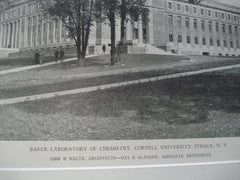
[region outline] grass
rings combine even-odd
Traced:
[[[68,90],[80,88],[93,86],[113,83],[120,82],[135,80],[139,79],[148,78],[159,76],[185,72],[194,71],[202,69],[212,68],[217,67],[230,65],[239,63],[239,59],[232,59],[227,61],[220,61],[206,62],[199,64],[189,65],[185,65],[178,67],[172,68],[167,68],[159,70],[143,72],[134,73],[130,73],[118,75],[99,77],[90,78],[86,79],[78,79],[70,80],[68,79],[62,82],[47,84],[37,85],[33,86],[29,86],[18,88],[9,88],[5,87],[0,90],[0,98],[4,99],[5,98],[12,98],[22,96],[26,96],[30,95],[46,93],[51,92]],[[102,61],[106,60],[106,57],[99,56],[101,57],[94,57],[88,60],[89,66],[91,66],[98,61]],[[159,60],[157,55],[153,55],[151,60],[152,62],[157,61],[165,62],[164,58]],[[127,55],[129,62],[132,57],[132,55],[128,56]],[[138,59],[137,61],[144,61],[144,55],[141,60]],[[74,62],[65,62],[70,64]],[[182,59],[182,56],[177,58]],[[176,58],[171,60],[176,61]],[[57,68],[55,64],[54,68]],[[61,66],[63,65],[58,65]]]
[[[219,137],[229,137],[240,136],[240,68],[231,70],[192,76],[137,85],[83,94],[52,98],[52,99],[23,103],[10,106],[1,106],[0,111],[1,115],[0,134],[1,139],[28,140],[82,140],[86,139],[90,140],[109,139],[147,139],[170,138],[196,138]]]

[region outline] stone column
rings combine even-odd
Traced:
[[[7,48],[11,48],[12,32],[12,23],[13,22],[9,23],[8,33],[8,37],[7,42],[8,40],[7,47]]]
[[[15,22],[12,22],[12,26],[11,35],[11,48],[14,48],[14,44],[15,36],[14,37],[15,33]]]
[[[62,33],[63,29],[62,25],[63,27],[62,22],[63,21],[59,20],[59,34],[60,38],[59,36],[59,42],[62,42],[62,35],[63,31]]]
[[[52,20],[52,27],[53,25],[52,29],[53,27],[53,33],[52,35],[53,41],[52,41],[55,45],[56,41],[56,20],[54,20],[56,19]]]
[[[20,45],[19,41],[20,37],[19,38],[20,34],[20,29],[21,31],[20,24],[20,20],[18,20],[17,23],[17,37],[16,48],[19,48],[20,47],[19,43]]]
[[[46,31],[47,39],[46,37],[47,40],[47,44],[49,44],[49,26],[50,20],[48,16],[46,21],[46,25],[47,33]]]
[[[0,25],[0,40],[1,44],[0,42],[0,49],[2,47],[2,43],[3,31],[3,25]]]
[[[37,42],[39,42],[38,37],[39,37],[38,34],[38,25],[39,17],[38,19],[39,15],[36,15],[36,21],[35,26],[36,24],[35,32],[36,30],[35,36],[36,36],[35,40],[36,40],[35,44],[37,47],[39,43]]]
[[[140,16],[138,24],[138,43],[142,44],[143,42],[143,33],[142,24],[142,20],[141,16]]]
[[[24,41],[24,47],[27,47],[28,41],[28,19],[29,18],[25,17],[25,20],[24,27],[25,25],[24,30],[24,39],[23,37]]]
[[[132,40],[132,26],[130,21],[127,21],[126,24],[126,40]]]

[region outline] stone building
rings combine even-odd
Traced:
[[[143,21],[133,22],[127,21],[125,29],[125,40],[136,46],[142,47],[146,44],[154,46],[169,52],[183,54],[223,55],[236,56],[240,56],[240,8],[220,3],[213,0],[202,0],[199,4],[194,0],[148,0],[146,6],[150,8],[149,21]],[[20,49],[20,51],[30,51],[55,48],[60,46],[67,47],[74,46],[74,41],[66,38],[66,32],[61,21],[57,19],[52,19],[41,10],[39,5],[33,0],[14,0],[14,6],[0,13],[0,48],[7,48]],[[92,27],[89,42],[89,52],[97,53],[101,49],[101,45],[110,43],[110,29],[108,25],[95,22]],[[120,38],[120,20],[117,20],[116,36],[117,42]]]

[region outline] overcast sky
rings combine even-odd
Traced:
[[[236,6],[240,7],[240,0],[217,0],[219,1],[227,4]]]

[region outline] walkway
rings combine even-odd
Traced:
[[[181,77],[195,75],[210,72],[226,70],[240,67],[240,64],[236,65],[233,65],[221,67],[216,68],[206,69],[195,71],[180,73],[150,78],[136,80],[124,82],[109,84],[97,86],[83,88],[70,90],[65,91],[61,91],[48,93],[35,95],[20,97],[16,98],[6,99],[0,100],[0,105],[6,105],[24,102],[33,101],[37,100],[44,99],[52,98],[60,96],[77,94],[91,92],[108,89],[136,84],[140,84],[150,82],[158,81],[167,79],[171,79]]]

